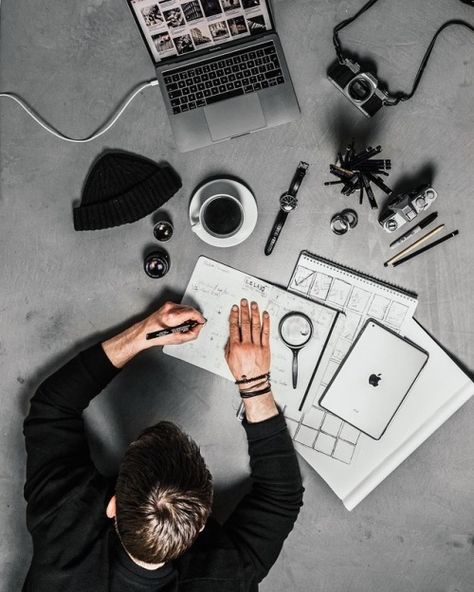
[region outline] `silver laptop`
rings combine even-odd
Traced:
[[[289,122],[299,117],[299,107],[281,45],[274,24],[268,0],[127,0],[153,60],[178,149],[184,152],[232,138]]]
[[[380,439],[427,361],[428,354],[412,343],[370,319],[366,324],[319,401],[320,406],[347,422],[374,439]]]

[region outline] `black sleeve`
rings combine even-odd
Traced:
[[[27,472],[24,493],[27,504],[27,522],[30,532],[45,517],[52,512],[73,493],[75,488],[93,476],[97,472],[90,458],[88,443],[85,436],[82,413],[89,403],[108,383],[120,371],[111,364],[99,343],[79,354],[42,383],[31,400],[30,412],[24,422],[24,431],[27,456]]]
[[[278,557],[284,541],[292,529],[302,505],[303,487],[296,454],[282,413],[263,422],[251,424],[244,420],[243,424],[248,437],[252,487],[250,493],[244,497],[228,520],[223,526],[239,550],[244,560],[244,566],[250,578],[260,581],[264,578]]]

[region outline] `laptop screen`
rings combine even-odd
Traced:
[[[174,56],[187,54],[267,31],[273,28],[267,0],[128,0],[136,17],[155,63]]]

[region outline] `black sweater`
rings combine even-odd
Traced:
[[[248,437],[252,484],[251,492],[244,497],[228,520],[222,526],[210,518],[204,530],[190,549],[178,560],[152,573],[147,573],[131,563],[121,549],[111,521],[106,516],[105,509],[114,491],[115,482],[101,475],[92,462],[84,430],[83,411],[119,371],[112,365],[99,344],[79,354],[45,381],[32,398],[30,412],[24,423],[27,454],[27,475],[24,493],[27,501],[27,526],[33,538],[33,559],[23,588],[23,592],[108,592],[117,588],[127,577],[131,584],[123,588],[124,592],[153,589],[162,592],[253,592],[276,560],[286,537],[292,529],[302,503],[303,489],[295,452],[282,415],[254,424],[243,422]]]

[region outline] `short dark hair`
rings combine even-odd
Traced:
[[[212,477],[196,443],[172,422],[161,422],[146,429],[128,448],[120,466],[116,489],[116,526],[123,545],[131,556],[141,561],[154,564],[174,560],[189,548],[206,522],[210,513],[213,495]]]

